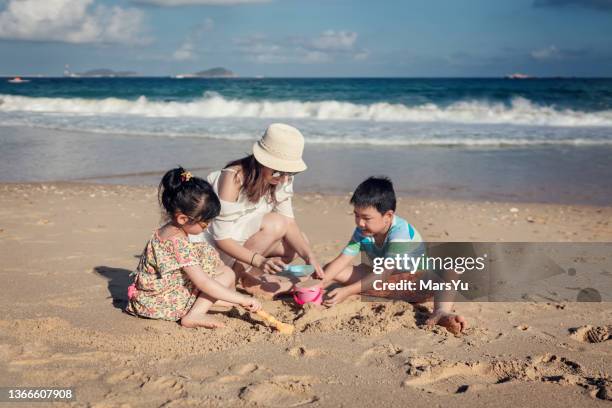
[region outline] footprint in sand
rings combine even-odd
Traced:
[[[355,365],[360,366],[366,365],[367,366],[388,366],[389,368],[402,367],[405,363],[404,350],[400,347],[390,343],[388,344],[377,344],[364,351],[355,361]]]
[[[581,365],[565,358],[550,354],[524,360],[496,361],[491,363],[483,362],[470,362],[442,363],[438,366],[409,372],[410,377],[404,381],[403,385],[412,387],[440,395],[458,394],[488,389],[499,384],[513,381],[526,382],[551,382],[566,386],[578,386],[587,390],[591,396],[602,399],[607,396],[607,389],[612,385],[612,381],[606,378],[601,378],[585,373]]]
[[[253,363],[247,363],[233,366],[229,368],[229,374],[218,377],[214,382],[217,383],[222,384],[239,382],[244,379],[244,375],[245,376],[253,374],[258,374],[262,371],[268,371],[263,367]]]
[[[315,382],[314,377],[302,376],[276,376],[268,380],[251,384],[241,389],[238,397],[247,402],[268,407],[295,407],[312,403],[319,399],[312,391],[312,386]]]
[[[496,383],[500,380],[490,373],[490,369],[486,364],[461,362],[450,365],[444,365],[436,367],[429,366],[425,360],[420,364],[416,362],[410,365],[408,373],[416,376],[416,378],[410,378],[404,381],[403,385],[413,387],[436,394],[443,395],[463,393],[469,390],[477,390],[482,389]]]
[[[251,363],[247,363],[249,364],[245,364],[231,367],[230,371],[235,374],[239,375],[243,375],[250,374],[258,370],[259,366],[257,364]]]
[[[155,379],[150,379],[142,385],[142,392],[146,395],[157,395],[162,396],[165,398],[173,399],[184,395],[184,388],[180,381],[170,376],[163,376]]]
[[[214,382],[218,384],[222,384],[233,383],[238,382],[243,379],[243,377],[239,375],[227,375],[217,378]]]
[[[170,401],[186,397],[187,393],[181,380],[176,378],[176,376],[169,376],[153,377],[139,371],[129,370],[125,370],[120,372],[112,374],[106,379],[107,384],[112,385],[105,394],[104,401],[100,406],[128,406],[133,403],[133,406],[160,406]]]
[[[200,381],[216,377],[218,374],[217,370],[203,364],[190,364],[173,373],[179,377],[188,380],[193,380],[195,379]]]
[[[106,378],[106,382],[111,385],[122,383],[134,383],[140,386],[151,378],[141,371],[137,371],[129,369],[121,370],[122,371],[112,373]]]
[[[612,339],[612,325],[608,326],[596,326],[587,325],[576,328],[570,329],[571,337],[581,342],[594,343],[600,343]]]

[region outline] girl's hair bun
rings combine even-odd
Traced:
[[[211,185],[205,180],[199,177],[195,177],[181,166],[168,171],[163,177],[159,185],[158,194],[158,199],[160,204],[164,209],[170,218],[179,211],[195,220],[210,220],[218,215],[220,211],[220,202]]]

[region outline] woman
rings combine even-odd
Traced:
[[[288,278],[273,275],[279,272],[298,255],[306,262],[314,266],[316,276],[322,278],[323,271],[312,250],[306,237],[301,231],[294,218],[292,204],[294,175],[308,168],[302,159],[304,140],[302,135],[296,128],[283,124],[272,124],[267,129],[262,138],[253,145],[253,154],[226,164],[225,168],[209,175],[208,180],[221,200],[221,213],[213,222],[206,234],[206,239],[216,245],[223,261],[235,271],[239,280],[247,291],[271,296],[290,290],[293,284]]]

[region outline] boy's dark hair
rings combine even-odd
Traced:
[[[374,207],[379,213],[383,214],[390,210],[396,211],[396,198],[392,182],[388,177],[380,176],[382,177],[370,177],[361,183],[354,192],[350,200],[350,203],[357,208]]]
[[[160,204],[165,210],[168,216],[172,217],[176,212],[180,212],[196,221],[209,221],[219,215],[221,206],[219,199],[212,187],[206,180],[198,177],[194,177],[183,168],[179,167],[168,171],[163,177],[159,185],[158,194],[158,199]]]

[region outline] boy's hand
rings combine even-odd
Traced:
[[[346,299],[350,295],[346,288],[337,288],[328,293],[328,294],[323,302],[324,306],[330,307],[340,303]]]
[[[261,309],[261,305],[259,301],[254,298],[250,297],[245,297],[245,299],[240,305],[246,309],[250,312],[256,312]]]

